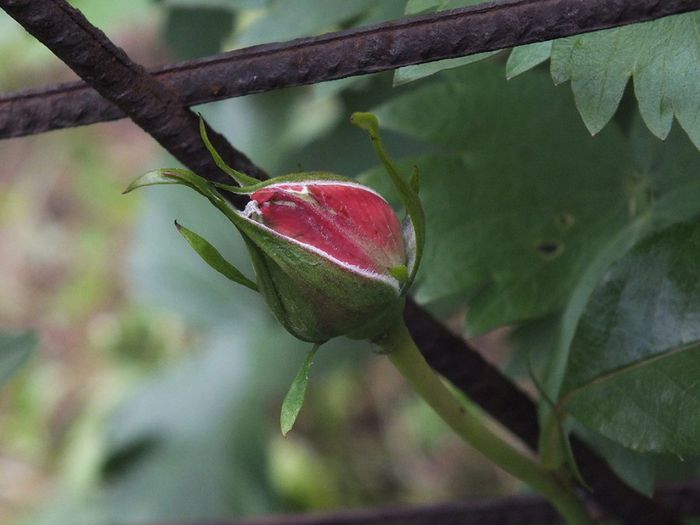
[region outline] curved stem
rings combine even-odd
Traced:
[[[447,424],[469,444],[504,470],[546,496],[565,518],[570,525],[591,525],[595,522],[590,518],[583,505],[569,489],[561,484],[554,476],[533,459],[516,449],[491,430],[480,417],[469,413],[448,390],[439,377],[427,363],[413,341],[403,321],[399,321],[379,343],[387,353],[392,363],[417,392]]]

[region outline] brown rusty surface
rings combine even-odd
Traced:
[[[152,71],[157,79],[179,95],[183,104],[187,106],[254,93],[393,69],[403,66],[462,56],[650,20],[674,14],[700,9],[700,0],[511,0],[416,17],[279,44],[267,44],[171,65]],[[0,95],[0,138],[27,135],[55,129],[123,118],[125,112],[103,98],[84,82],[57,85],[36,90]],[[58,21],[41,20],[42,5],[49,0],[1,0],[0,4],[8,13],[21,12],[24,18],[33,17],[39,24],[48,23],[52,28],[63,27]],[[98,63],[94,50],[65,49],[68,57],[85,58],[85,66]],[[120,81],[111,59],[94,79]]]
[[[111,42],[102,31],[90,24],[81,13],[62,0],[1,0],[0,6],[30,33],[44,44],[102,96],[126,114],[182,163],[201,175],[223,180],[224,176],[213,164],[196,130],[198,125],[197,116],[184,106],[177,92],[162,84],[129,58],[123,50]],[[79,90],[75,103],[41,106],[49,113],[36,112],[11,101],[0,109],[0,129],[8,130],[8,118],[11,125],[40,126],[53,118],[65,123],[76,117],[84,116],[101,107],[98,98],[82,95]],[[258,168],[243,154],[234,149],[222,136],[210,130],[212,141],[227,161],[239,170],[257,177],[264,177],[264,172]]]
[[[201,524],[193,523],[162,523],[158,525],[437,525],[565,525],[557,513],[544,498],[537,496],[519,496],[502,499],[458,502],[419,506],[395,508],[384,508],[337,511],[333,513],[322,513],[276,516]],[[697,516],[700,512],[700,485],[696,481],[665,488],[659,491],[658,499],[664,503],[678,509],[683,516]],[[659,521],[655,525],[669,525],[664,521]],[[595,516],[605,521],[606,516]]]

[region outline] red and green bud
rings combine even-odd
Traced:
[[[293,334],[304,341],[321,342],[340,335],[358,338],[372,338],[377,336],[400,314],[402,307],[402,284],[396,276],[398,268],[405,268],[407,260],[400,224],[393,210],[383,198],[372,190],[352,181],[314,178],[314,174],[296,176],[294,182],[274,181],[250,193],[251,200],[241,215],[248,222],[238,227],[248,241],[258,278],[258,287],[279,320]]]
[[[330,260],[355,272],[389,278],[391,274],[391,269],[407,263],[400,223],[393,210],[383,197],[365,186],[352,182],[311,179],[303,182],[270,184],[252,193],[250,202],[244,213],[281,235],[325,256]]]
[[[281,323],[299,339],[319,343],[340,335],[371,340],[380,336],[401,316],[404,296],[415,275],[420,258],[423,235],[422,209],[416,195],[417,180],[404,181],[386,155],[377,133],[376,118],[367,114],[359,114],[356,123],[369,131],[377,150],[401,196],[410,219],[403,228],[394,211],[384,198],[373,190],[350,179],[320,172],[301,173],[279,177],[261,183],[226,166],[202,134],[217,164],[236,180],[239,186],[214,185],[186,170],[160,170],[146,174],[132,184],[128,189],[154,184],[184,184],[204,195],[228,217],[244,237],[256,272],[256,284],[250,281],[223,259],[217,251],[202,238],[180,226],[181,232],[200,255],[213,267],[233,280],[259,291]],[[248,196],[250,200],[243,211],[232,208],[219,192],[218,187]]]

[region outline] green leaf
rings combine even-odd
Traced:
[[[635,67],[640,26],[625,26],[612,31],[605,31],[592,37],[587,35],[574,41],[571,54],[572,68],[572,87],[578,109],[590,133],[595,135],[606,125],[616,112],[628,81]]]
[[[652,137],[638,119],[632,126],[630,144],[633,160],[628,172],[633,176],[627,181],[628,209],[632,220],[618,231],[611,232],[606,242],[601,245],[593,258],[586,262],[580,271],[578,282],[572,292],[560,317],[554,338],[556,342],[545,376],[545,388],[550,398],[559,399],[572,341],[579,322],[591,295],[613,263],[618,260],[644,238],[653,233],[667,228],[676,223],[689,220],[699,213],[700,181],[697,176],[698,151],[678,133],[671,135],[666,143],[661,143]]]
[[[28,331],[17,333],[4,332],[0,333],[0,388],[2,388],[26,363],[36,349],[38,342],[35,332]]]
[[[552,47],[552,41],[547,41],[530,44],[518,47],[513,49],[508,59],[506,66],[506,75],[509,80],[535,67],[550,58]]]
[[[468,56],[441,60],[425,63],[407,66],[397,69],[394,75],[393,85],[396,87],[402,85],[433,75],[442,71],[457,68],[478,62],[494,55],[499,51],[488,52],[480,53]]]
[[[441,71],[457,68],[483,60],[498,53],[500,51],[491,51],[473,55],[408,66],[397,69],[394,75],[394,86],[398,86],[404,84],[430,76]],[[453,9],[483,3],[485,0],[411,0],[407,3],[405,13],[408,15]]]
[[[633,450],[644,452],[671,453],[684,456],[700,453],[700,442],[696,439],[700,432],[700,390],[697,379],[700,374],[700,288],[697,265],[700,258],[700,223],[690,223],[675,226],[648,239],[611,267],[590,298],[579,322],[571,347],[559,403],[580,422],[609,439]]]
[[[282,0],[270,2],[270,6],[238,35],[237,42],[238,46],[247,46],[271,42],[271,38],[279,42],[305,36],[310,36],[338,28],[339,25],[358,18],[373,7],[374,0],[325,0],[321,2],[314,0],[297,0],[293,2]]]
[[[165,23],[165,39],[167,43],[180,59],[190,59],[220,52],[224,41],[232,32],[234,20],[234,15],[231,7],[207,5],[189,6],[171,6],[167,9],[167,19]]]
[[[561,84],[571,79],[572,70],[571,59],[575,37],[557,40],[552,42],[552,47],[550,68],[550,72],[555,85]]]
[[[627,144],[616,127],[592,139],[576,121],[576,110],[568,94],[556,89],[542,72],[534,72],[505,83],[496,65],[485,63],[443,74],[443,79],[399,97],[378,109],[384,127],[428,142],[437,153],[404,161],[403,168],[416,164],[422,173],[421,197],[426,215],[426,245],[422,267],[416,282],[416,299],[423,303],[461,297],[461,304],[469,303],[468,329],[477,334],[498,326],[540,318],[563,309],[586,268],[611,241],[627,227],[650,214],[650,226],[660,219],[681,220],[700,210],[700,181],[696,172],[697,152],[679,137],[671,136],[667,147],[644,134],[644,139]],[[647,158],[632,159],[636,151],[646,152]],[[384,191],[375,174],[370,180]]]
[[[687,13],[644,23],[610,29],[553,41],[551,53],[551,74],[556,85],[571,79],[577,106],[590,133],[597,133],[607,124],[617,109],[628,81],[632,77],[640,112],[648,128],[661,140],[668,136],[675,116],[696,147],[700,148],[700,90],[696,89],[700,81],[700,13]]]
[[[421,195],[426,217],[426,245],[422,267],[417,279],[416,299],[422,303],[457,297],[470,304],[469,329],[476,334],[501,325],[544,316],[562,307],[578,276],[577,269],[581,259],[591,257],[609,227],[617,227],[627,221],[622,172],[626,162],[625,145],[615,129],[595,141],[575,122],[576,112],[568,96],[561,95],[543,74],[522,77],[505,83],[499,66],[483,62],[464,70],[445,72],[441,80],[394,99],[378,110],[384,127],[428,142],[438,153],[406,160],[402,168],[417,165],[422,175]]]
[[[588,429],[580,424],[577,424],[574,429],[577,435],[582,438],[595,450],[601,455],[618,476],[634,489],[651,498],[656,487],[671,483],[689,479],[697,475],[700,464],[700,458],[683,458],[673,454],[640,453],[624,447]]]
[[[181,225],[175,220],[176,228],[188,242],[191,246],[209,266],[229,279],[254,291],[257,291],[257,284],[246,277],[234,266],[225,259],[218,250],[202,237]]]
[[[286,436],[292,429],[303,405],[309,378],[309,374],[310,368],[313,363],[313,358],[321,344],[314,344],[297,374],[294,379],[285,397],[281,408],[280,421],[281,435]]]

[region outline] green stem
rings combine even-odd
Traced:
[[[591,525],[595,523],[589,516],[584,507],[571,490],[561,484],[554,476],[533,459],[516,449],[489,428],[481,417],[468,413],[450,392],[437,375],[427,363],[413,341],[404,323],[400,320],[380,343],[394,365],[415,390],[451,428],[469,444],[504,470],[546,496],[565,518],[570,525]]]

